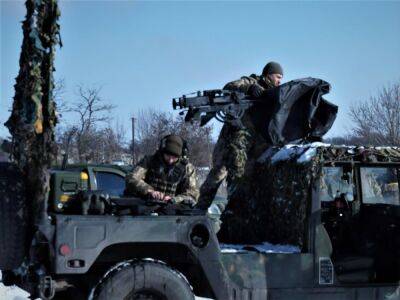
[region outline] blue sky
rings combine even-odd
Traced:
[[[340,106],[338,118],[328,136],[345,134],[351,126],[347,113],[350,105],[374,95],[381,86],[400,80],[400,2],[344,2],[319,1],[295,2],[215,2],[77,1],[60,1],[61,15],[61,33],[64,47],[56,51],[56,78],[64,78],[66,83],[66,100],[71,102],[77,99],[74,90],[79,83],[89,86],[103,85],[102,94],[103,98],[116,105],[115,116],[125,127],[129,138],[130,117],[139,110],[151,107],[167,111],[172,111],[170,98],[198,90],[221,87],[227,82],[252,73],[260,73],[265,63],[270,60],[278,61],[283,65],[285,72],[284,81],[309,76],[323,78],[332,84],[332,91],[326,98]],[[21,23],[25,14],[24,2],[20,1],[1,1],[1,53],[0,122],[4,123],[8,117],[14,91],[13,87],[18,71],[18,63],[22,38]],[[0,124],[0,136],[7,136],[7,130]]]

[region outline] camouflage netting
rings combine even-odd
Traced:
[[[313,179],[319,176],[321,168],[323,162],[352,161],[363,161],[368,162],[387,161],[400,162],[400,149],[392,147],[378,147],[372,148],[335,146],[319,143],[304,145],[287,145],[281,148],[275,147],[269,148],[258,160],[254,167],[247,170],[245,175],[232,194],[225,211],[221,217],[222,223],[221,229],[218,235],[220,241],[225,243],[256,244],[267,241],[276,244],[290,244],[302,247],[306,232],[307,216],[311,203],[310,198]]]
[[[60,44],[58,19],[59,15],[57,0],[26,0],[27,14],[22,26],[24,36],[19,64],[20,68],[15,87],[15,92],[12,113],[6,124],[12,136],[12,155],[25,176],[29,198],[34,200],[36,210],[40,208],[48,189],[48,174],[47,170],[56,152],[56,146],[54,140],[54,127],[57,121],[52,92],[53,88],[53,78],[55,45]]]

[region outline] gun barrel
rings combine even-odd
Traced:
[[[210,97],[206,96],[202,96],[190,97],[183,96],[178,98],[174,98],[172,103],[173,107],[173,109],[181,109],[193,107],[198,107],[203,106],[212,105],[213,101]]]
[[[182,97],[180,97],[176,99],[175,97],[173,100],[173,104],[172,102],[173,108],[174,110],[178,108],[178,109],[182,109],[187,107],[186,102],[186,97],[184,96]]]

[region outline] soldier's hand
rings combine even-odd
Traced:
[[[163,200],[164,196],[165,195],[161,192],[157,191],[149,191],[149,194],[151,198],[158,200]]]
[[[248,92],[248,94],[251,96],[255,98],[259,98],[262,97],[263,93],[264,93],[265,89],[258,84],[253,84],[249,87]]]
[[[167,202],[171,201],[172,197],[167,195],[165,197],[164,195],[163,201]]]

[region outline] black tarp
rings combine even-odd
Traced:
[[[251,108],[251,114],[254,118],[254,122],[259,130],[267,141],[273,145],[281,145],[300,140],[319,140],[331,127],[336,118],[338,107],[324,99],[322,96],[330,92],[330,84],[324,80],[308,77],[310,78],[299,79],[291,81],[280,86],[266,91],[261,102]]]

